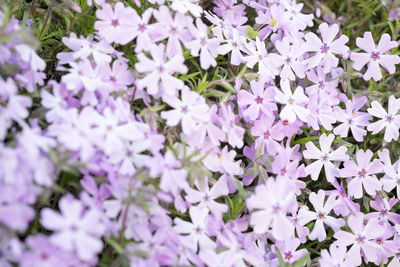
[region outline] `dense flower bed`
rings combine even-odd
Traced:
[[[122,1],[89,0],[80,6],[70,3],[78,14],[83,6],[94,14],[93,34],[79,36],[72,32],[61,40],[65,46],[50,63],[56,66],[53,71],[36,52],[29,22],[19,22],[5,3],[0,14],[0,193],[0,266],[44,267],[99,266],[307,266],[318,262],[321,266],[359,266],[363,264],[400,266],[400,217],[398,204],[400,193],[399,135],[400,121],[400,98],[384,87],[395,79],[396,65],[400,63],[397,34],[364,32],[362,36],[345,35],[335,18],[320,15],[320,9],[314,14],[295,0],[216,1],[176,0]],[[386,10],[389,20],[396,20],[399,9],[394,1]]]

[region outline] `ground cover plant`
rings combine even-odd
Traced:
[[[0,0],[0,266],[46,267],[109,266],[400,266],[400,147],[399,139],[400,117],[399,33],[400,1],[345,0],[341,1],[249,0],[222,0],[208,1],[186,0],[130,0],[126,1],[88,0]]]

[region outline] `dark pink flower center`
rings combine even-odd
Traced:
[[[329,50],[330,49],[328,45],[325,43],[324,42],[323,46],[320,47],[321,51],[321,53],[322,53],[326,54]]]
[[[49,256],[46,252],[42,252],[40,255],[41,260],[46,261],[49,257]]]
[[[119,24],[118,19],[114,19],[111,21],[111,25],[115,27],[117,27]]]
[[[325,213],[321,212],[318,212],[317,219],[322,220],[326,219],[325,218]]]
[[[116,77],[114,76],[110,76],[110,81],[112,82],[116,82]]]
[[[280,172],[281,172],[281,175],[285,175],[286,171],[286,170],[285,166],[284,168],[282,168]]]
[[[391,115],[387,115],[386,117],[386,121],[389,123],[391,123],[393,121],[393,117]]]
[[[185,106],[183,106],[181,110],[183,114],[184,112],[186,114],[188,112],[188,108],[185,104]]]
[[[371,55],[371,59],[375,61],[380,59],[380,52],[372,52]]]
[[[284,255],[285,260],[289,261],[293,256],[291,251],[287,251],[289,252],[285,252]]]
[[[263,98],[259,96],[257,96],[257,98],[255,100],[257,104],[262,104],[263,100]]]
[[[201,45],[203,45],[203,47],[206,43],[206,38],[201,38],[200,41]]]
[[[358,176],[361,178],[364,178],[365,177],[367,173],[365,169],[362,169],[362,170],[358,172]]]
[[[74,232],[76,232],[78,229],[79,228],[75,225],[73,223],[70,227],[70,230]]]
[[[264,134],[264,138],[267,139],[269,138],[270,134],[269,130],[267,130]]]
[[[328,156],[326,154],[322,157],[322,161],[327,161],[328,160]]]
[[[360,244],[364,243],[365,238],[366,240],[365,236],[358,235],[356,239],[356,242]]]
[[[177,32],[177,28],[175,27],[171,27],[170,33],[173,34],[175,34]]]
[[[324,81],[319,81],[319,86],[317,86],[321,89],[322,89],[326,86],[325,85]]]
[[[280,210],[280,206],[279,205],[275,205],[271,208],[273,208],[273,213],[278,213]]]
[[[237,43],[235,42],[231,45],[235,48],[237,47]]]
[[[146,30],[147,26],[146,24],[140,24],[138,25],[138,29],[140,32],[144,32]]]

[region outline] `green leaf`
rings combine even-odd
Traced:
[[[207,73],[205,73],[205,74],[198,86],[197,91],[196,89],[197,93],[201,94],[207,87],[209,83],[207,80]]]
[[[246,30],[246,34],[248,38],[252,39],[256,39],[257,35],[258,37],[259,32],[255,31],[251,26],[248,26]]]
[[[124,251],[124,250],[116,241],[111,238],[107,238],[105,239],[108,244],[111,245],[118,254],[122,254]]]
[[[224,88],[230,91],[234,94],[238,93],[236,91],[230,83],[226,82],[222,82],[218,85],[220,85]]]
[[[300,267],[304,266],[304,265],[307,261],[307,266],[309,266],[311,262],[311,259],[309,253],[308,253],[305,255],[293,264],[293,267]]]

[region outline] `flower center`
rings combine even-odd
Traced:
[[[158,68],[158,69],[161,74],[164,70],[164,67],[160,65]]]
[[[205,45],[206,43],[206,39],[205,38],[201,38],[201,42],[200,40],[201,45]]]
[[[110,81],[112,82],[116,82],[116,77],[114,76],[110,76]]]
[[[322,161],[327,161],[328,160],[328,156],[326,154],[322,157]]]
[[[330,49],[328,45],[325,43],[324,42],[323,46],[320,47],[321,51],[321,53],[322,53],[326,54],[329,50]]]
[[[358,235],[356,239],[356,242],[360,244],[364,243],[365,237],[365,236]]]
[[[372,52],[371,54],[371,58],[374,62],[375,61],[380,59],[380,52]]]
[[[325,85],[324,81],[319,81],[319,86],[317,86],[321,89],[322,89],[326,86]]]
[[[235,48],[237,47],[237,43],[235,42],[231,45]]]
[[[195,229],[195,232],[199,234],[201,233],[201,229],[198,225]]]
[[[46,252],[44,252],[40,254],[40,258],[45,261],[46,260],[50,257],[49,256]]]
[[[146,29],[146,24],[140,24],[138,25],[138,29],[140,32],[144,32]]]
[[[361,178],[364,178],[365,177],[367,173],[365,169],[362,169],[362,170],[358,172],[358,176]]]
[[[177,31],[178,30],[174,27],[171,27],[170,33],[174,35]]]
[[[387,214],[387,210],[385,209],[383,210],[381,210],[380,213],[383,217],[384,216]]]
[[[286,260],[290,260],[293,256],[291,251],[287,252],[284,253],[285,257]]]
[[[352,119],[349,119],[348,122],[349,125],[353,124],[352,123]]]
[[[262,98],[259,96],[257,96],[257,98],[255,100],[257,104],[261,104],[263,102],[263,98]]]
[[[119,24],[118,19],[114,19],[111,21],[111,25],[115,27],[117,27]]]
[[[273,208],[273,213],[275,213],[275,214],[279,212],[280,210],[280,209],[279,205],[274,205]]]
[[[281,172],[281,175],[285,175],[286,171],[286,170],[285,166],[284,168],[282,168],[280,172]]]
[[[382,242],[382,240],[381,239],[377,239],[376,242],[379,246]]]
[[[289,98],[288,103],[292,105],[293,103],[294,105],[294,100],[291,98]]]
[[[182,112],[182,113],[186,114],[188,112],[188,108],[185,104],[185,106],[183,106],[181,110]]]
[[[393,117],[391,115],[387,115],[386,117],[386,121],[389,123],[391,123],[393,121]]]
[[[267,139],[269,138],[270,134],[271,133],[267,130],[264,134],[264,138]]]
[[[283,120],[282,123],[284,126],[288,125],[288,120]]]
[[[287,63],[290,63],[291,62],[291,58],[289,56],[286,60]]]
[[[319,212],[317,216],[317,219],[324,220],[325,218],[325,214],[323,212]]]

